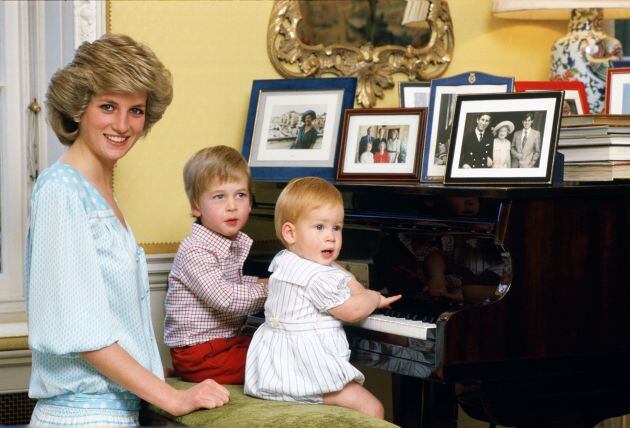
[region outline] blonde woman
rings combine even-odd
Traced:
[[[115,200],[111,183],[114,167],[163,115],[172,98],[171,74],[149,48],[124,35],[105,35],[100,40],[80,45],[71,63],[54,74],[49,86],[46,101],[50,124],[60,141],[68,147],[67,152],[38,178],[31,197],[25,264],[30,347],[33,354],[29,396],[38,400],[30,422],[34,425],[137,425],[141,398],[175,415],[182,415],[197,409],[221,406],[228,401],[228,390],[212,381],[206,381],[186,391],[178,391],[164,382],[164,374],[151,322],[148,277],[145,257]]]

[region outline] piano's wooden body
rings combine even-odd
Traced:
[[[345,197],[346,222],[341,260],[364,267],[369,273],[369,288],[404,293],[404,298],[388,315],[421,319],[436,324],[426,341],[350,326],[347,331],[355,362],[393,372],[395,422],[399,425],[433,427],[456,426],[457,402],[474,417],[509,426],[591,427],[604,418],[630,413],[630,184],[566,185],[551,187],[450,187],[420,184],[391,186],[337,185]],[[254,184],[255,204],[247,231],[256,240],[247,268],[261,276],[278,245],[273,238],[273,203],[285,183],[259,182]],[[451,278],[454,292],[442,295],[428,287],[427,259],[436,247]]]

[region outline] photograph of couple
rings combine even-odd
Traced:
[[[545,111],[539,112],[510,112],[469,114],[466,118],[465,131],[461,145],[461,154],[459,161],[459,168],[538,168],[541,154],[541,135],[544,131]]]
[[[384,125],[382,126],[361,126],[359,129],[359,135],[361,135],[355,156],[355,163],[400,163],[405,163],[407,156],[407,142],[409,130],[409,125]]]

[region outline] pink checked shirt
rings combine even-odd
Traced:
[[[189,236],[181,243],[168,278],[168,289],[165,301],[165,318],[164,341],[168,347],[177,347],[195,345],[219,338],[229,338],[237,336],[245,322],[247,315],[256,313],[262,310],[268,291],[267,286],[258,282],[258,277],[242,275],[242,268],[253,240],[241,231],[234,241],[209,230],[202,225],[195,223]]]

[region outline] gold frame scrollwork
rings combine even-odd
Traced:
[[[282,76],[291,78],[308,77],[319,77],[325,74],[347,77],[358,77],[356,102],[366,108],[374,107],[377,98],[383,98],[384,90],[394,87],[393,73],[406,73],[410,80],[427,81],[442,74],[451,62],[454,45],[453,27],[447,3],[443,0],[430,0],[430,7],[427,19],[431,34],[428,44],[422,47],[388,45],[375,47],[368,43],[359,47],[348,45],[307,45],[299,39],[297,27],[302,17],[298,0],[277,0],[273,7],[268,27],[267,38],[268,53],[274,67]]]

